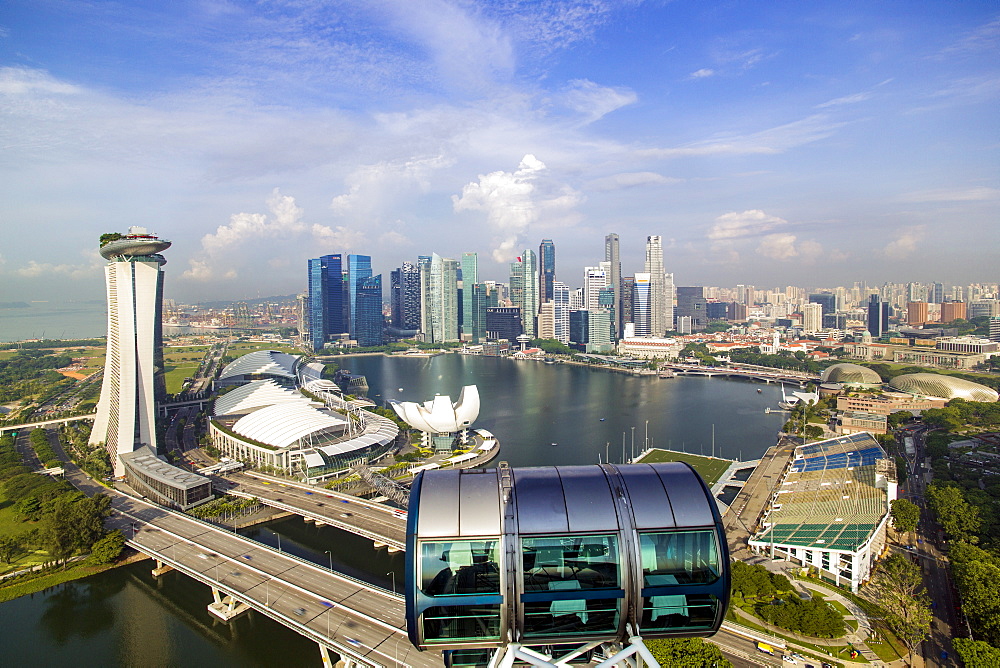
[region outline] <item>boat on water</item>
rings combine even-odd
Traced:
[[[552,441],[551,446],[556,446],[559,444],[555,442],[553,442]]]
[[[759,387],[757,390],[758,395],[759,394],[763,393],[762,392],[762,391]]]

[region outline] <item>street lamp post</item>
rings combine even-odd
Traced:
[[[332,559],[332,551],[328,550],[324,550],[325,553],[328,554],[329,558],[329,569],[332,573],[333,570]]]
[[[634,453],[634,432],[635,428],[633,425],[631,428],[631,449]],[[624,460],[624,452],[623,453],[623,459]],[[623,462],[623,464],[626,463],[623,460]]]
[[[282,551],[281,544],[281,540],[280,533],[275,532],[275,534],[274,534],[277,538],[278,549],[279,553]]]
[[[385,574],[390,574],[392,577],[392,591],[394,595],[396,593],[395,582],[395,575],[394,571],[390,571]]]

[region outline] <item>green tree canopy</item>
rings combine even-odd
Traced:
[[[1000,665],[1000,650],[984,641],[961,638],[955,638],[951,641],[956,652],[966,668],[995,668]]]
[[[974,635],[983,639],[996,646],[1000,646],[1000,590],[1000,568],[993,563],[972,560],[955,565],[953,569],[957,585],[962,596],[963,608],[974,631]]]
[[[121,531],[116,530],[95,542],[91,548],[91,560],[97,564],[105,564],[113,562],[121,553],[125,545],[125,539]]]
[[[893,554],[881,562],[865,589],[866,597],[878,603],[886,612],[885,620],[896,634],[912,652],[929,631],[932,618],[929,599],[923,587],[920,567],[913,563],[905,555]]]
[[[947,534],[953,539],[973,543],[978,542],[977,533],[981,525],[978,509],[967,502],[961,489],[952,485],[940,485],[932,484],[927,489],[927,496],[929,508],[937,515],[939,521]]]
[[[894,530],[904,533],[916,530],[919,520],[920,510],[917,505],[906,499],[897,499],[891,502],[891,511]]]
[[[722,654],[718,647],[699,638],[677,638],[675,639],[653,639],[645,642],[648,648],[660,665],[681,668],[724,668],[732,665]]]

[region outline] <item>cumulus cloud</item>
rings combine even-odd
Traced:
[[[769,215],[760,209],[740,212],[731,212],[718,217],[715,224],[708,233],[708,239],[715,240],[734,239],[757,236],[776,228],[788,225],[788,221],[776,216]]]
[[[584,116],[588,122],[593,122],[620,108],[636,102],[639,98],[634,91],[624,88],[613,88],[600,85],[588,80],[575,80],[570,82],[569,88],[565,94],[565,102],[570,108]]]
[[[757,253],[769,258],[782,261],[797,258],[804,261],[812,261],[820,258],[823,254],[822,246],[818,242],[807,240],[799,242],[796,235],[785,233],[779,233],[764,236],[756,249]]]
[[[683,182],[683,179],[667,177],[655,172],[629,172],[616,174],[591,181],[588,185],[589,189],[597,191],[610,191],[655,185],[669,185]]]
[[[100,265],[95,263],[78,265],[70,264],[63,264],[41,263],[31,259],[27,265],[14,270],[15,275],[25,278],[34,278],[61,275],[74,279],[82,279],[95,276],[100,270]]]
[[[694,79],[698,79],[712,77],[717,73],[713,69],[707,68],[702,68],[697,70],[689,75],[689,78]]]
[[[479,176],[479,180],[463,187],[461,196],[452,195],[453,208],[455,212],[472,211],[486,211],[488,224],[497,234],[491,256],[498,262],[506,262],[516,256],[523,237],[529,226],[538,220],[542,212],[564,213],[578,204],[581,200],[580,194],[567,186],[553,186],[539,181],[547,166],[533,155],[526,154],[515,172],[498,171]]]
[[[917,244],[925,237],[925,227],[921,225],[897,230],[894,239],[885,246],[882,253],[889,259],[894,260],[900,260],[905,259],[913,254],[917,248]]]
[[[228,224],[221,225],[213,232],[202,236],[200,253],[189,259],[189,267],[183,274],[183,278],[203,282],[219,279],[234,279],[239,275],[234,263],[250,264],[258,254],[268,255],[267,261],[273,260],[274,248],[286,246],[290,242],[301,241],[303,237],[310,237],[313,242],[327,248],[350,250],[356,247],[364,238],[363,232],[342,226],[332,227],[315,223],[309,224],[303,220],[303,209],[297,205],[294,197],[281,194],[279,189],[275,188],[266,201],[268,213],[251,213],[243,212],[232,215]]]

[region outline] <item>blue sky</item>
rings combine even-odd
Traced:
[[[506,281],[507,261],[548,237],[556,242],[558,278],[579,286],[584,266],[603,260],[603,235],[619,233],[625,273],[641,270],[645,238],[654,233],[665,238],[665,263],[679,285],[827,286],[890,281],[995,282],[1000,237],[1000,10],[995,2],[731,2],[551,1],[457,2],[448,0],[83,2],[7,0],[0,18],[0,299],[103,298],[103,278],[96,249],[99,234],[141,224],[175,242],[168,255],[167,297],[191,300],[294,293],[304,288],[306,259],[335,251],[370,254],[376,271],[386,272],[420,254],[479,251],[483,277]]]

